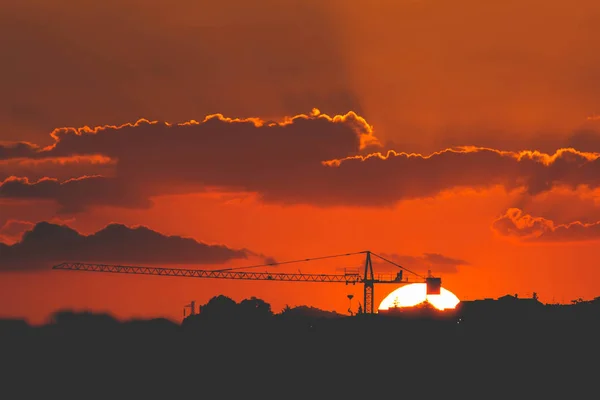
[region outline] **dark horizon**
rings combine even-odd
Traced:
[[[206,395],[261,395],[267,398],[279,398],[283,394],[316,394],[331,390],[344,397],[355,398],[358,391],[369,391],[377,398],[382,398],[400,383],[408,382],[402,393],[437,396],[457,392],[479,396],[490,389],[507,391],[532,390],[543,396],[556,394],[557,387],[576,385],[581,390],[590,386],[580,365],[582,357],[593,357],[600,349],[597,338],[600,334],[600,302],[572,304],[566,313],[546,313],[530,299],[505,299],[502,307],[478,308],[451,313],[424,308],[413,308],[413,313],[389,316],[362,314],[350,317],[302,306],[274,315],[269,304],[258,298],[249,298],[238,303],[225,296],[214,296],[197,314],[189,316],[180,324],[163,319],[118,321],[105,314],[64,311],[56,313],[53,323],[37,327],[30,327],[17,321],[0,320],[0,366],[7,366],[1,391],[13,399],[17,393],[39,396],[58,386],[63,396],[81,398],[82,393],[112,393],[112,398],[130,398],[122,390],[134,393],[135,398],[157,396],[156,389],[167,392],[166,398]],[[349,370],[359,372],[362,379],[346,384]],[[25,385],[25,379],[36,377],[35,385]]]
[[[422,317],[427,318],[432,317],[444,319],[458,320],[464,318],[465,312],[472,318],[483,320],[499,317],[501,318],[522,317],[522,313],[533,319],[540,316],[557,315],[556,311],[560,310],[560,317],[566,317],[573,316],[585,319],[594,318],[600,315],[595,313],[600,311],[600,296],[587,300],[581,298],[575,299],[568,303],[544,303],[535,297],[523,297],[516,294],[507,294],[498,298],[488,298],[468,300],[462,300],[455,309],[438,310],[427,301],[411,307],[396,307],[385,310],[379,310],[372,316],[401,319],[405,317],[410,319]],[[315,318],[353,318],[361,316],[354,309],[351,313],[339,313],[333,310],[325,310],[309,305],[287,305],[279,311],[272,310],[269,302],[255,296],[237,302],[226,295],[219,295],[210,299],[208,303],[201,305],[196,305],[192,314],[191,304],[186,304],[181,307],[183,314],[178,320],[166,316],[119,318],[109,312],[86,309],[61,309],[51,313],[45,323],[31,324],[23,317],[8,318],[0,315],[0,322],[23,322],[30,328],[42,327],[52,325],[57,315],[89,316],[106,318],[118,323],[123,323],[149,321],[167,321],[180,327],[185,320],[200,314],[203,307],[218,299],[224,299],[238,306],[242,303],[255,300],[265,304],[273,317],[277,317],[287,312],[293,311],[299,315],[309,316]],[[430,309],[431,313],[420,314],[425,309]]]

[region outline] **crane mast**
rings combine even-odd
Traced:
[[[173,268],[84,263],[76,262],[66,262],[53,266],[52,269],[59,270],[81,271],[164,276],[223,279],[272,281],[338,283],[353,284],[362,283],[364,286],[363,294],[364,313],[374,314],[374,284],[405,284],[418,282],[403,278],[403,270],[424,279],[419,282],[427,282],[427,294],[439,294],[441,283],[441,278],[424,277],[370,251],[344,254],[258,265],[217,270]],[[330,258],[342,257],[357,254],[366,254],[363,276],[356,270],[347,270],[342,274],[281,273],[237,271],[240,269],[262,267],[300,262],[304,262]],[[372,255],[377,257],[400,268],[400,271],[395,274],[375,275],[373,270]]]

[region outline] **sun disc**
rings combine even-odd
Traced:
[[[437,309],[441,310],[450,309],[454,309],[460,301],[457,296],[445,288],[441,288],[440,295],[427,295],[426,283],[412,283],[396,289],[385,297],[380,304],[378,310],[387,310],[396,307],[411,307],[427,301]]]

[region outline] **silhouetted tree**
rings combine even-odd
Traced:
[[[200,313],[197,315],[203,320],[207,319],[214,320],[224,320],[233,319],[238,316],[238,304],[232,299],[223,295],[219,295],[212,298],[204,305],[200,306]]]
[[[273,316],[273,313],[271,309],[271,305],[262,300],[255,297],[251,297],[250,299],[246,299],[241,301],[238,306],[240,317],[247,319],[260,319],[265,320]]]

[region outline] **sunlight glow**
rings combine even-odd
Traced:
[[[385,297],[381,302],[378,309],[381,310],[385,310],[396,307],[411,307],[427,301],[436,308],[440,310],[449,309],[454,309],[460,301],[453,293],[441,287],[441,293],[438,295],[426,295],[426,283],[414,283],[403,286],[395,290]]]

